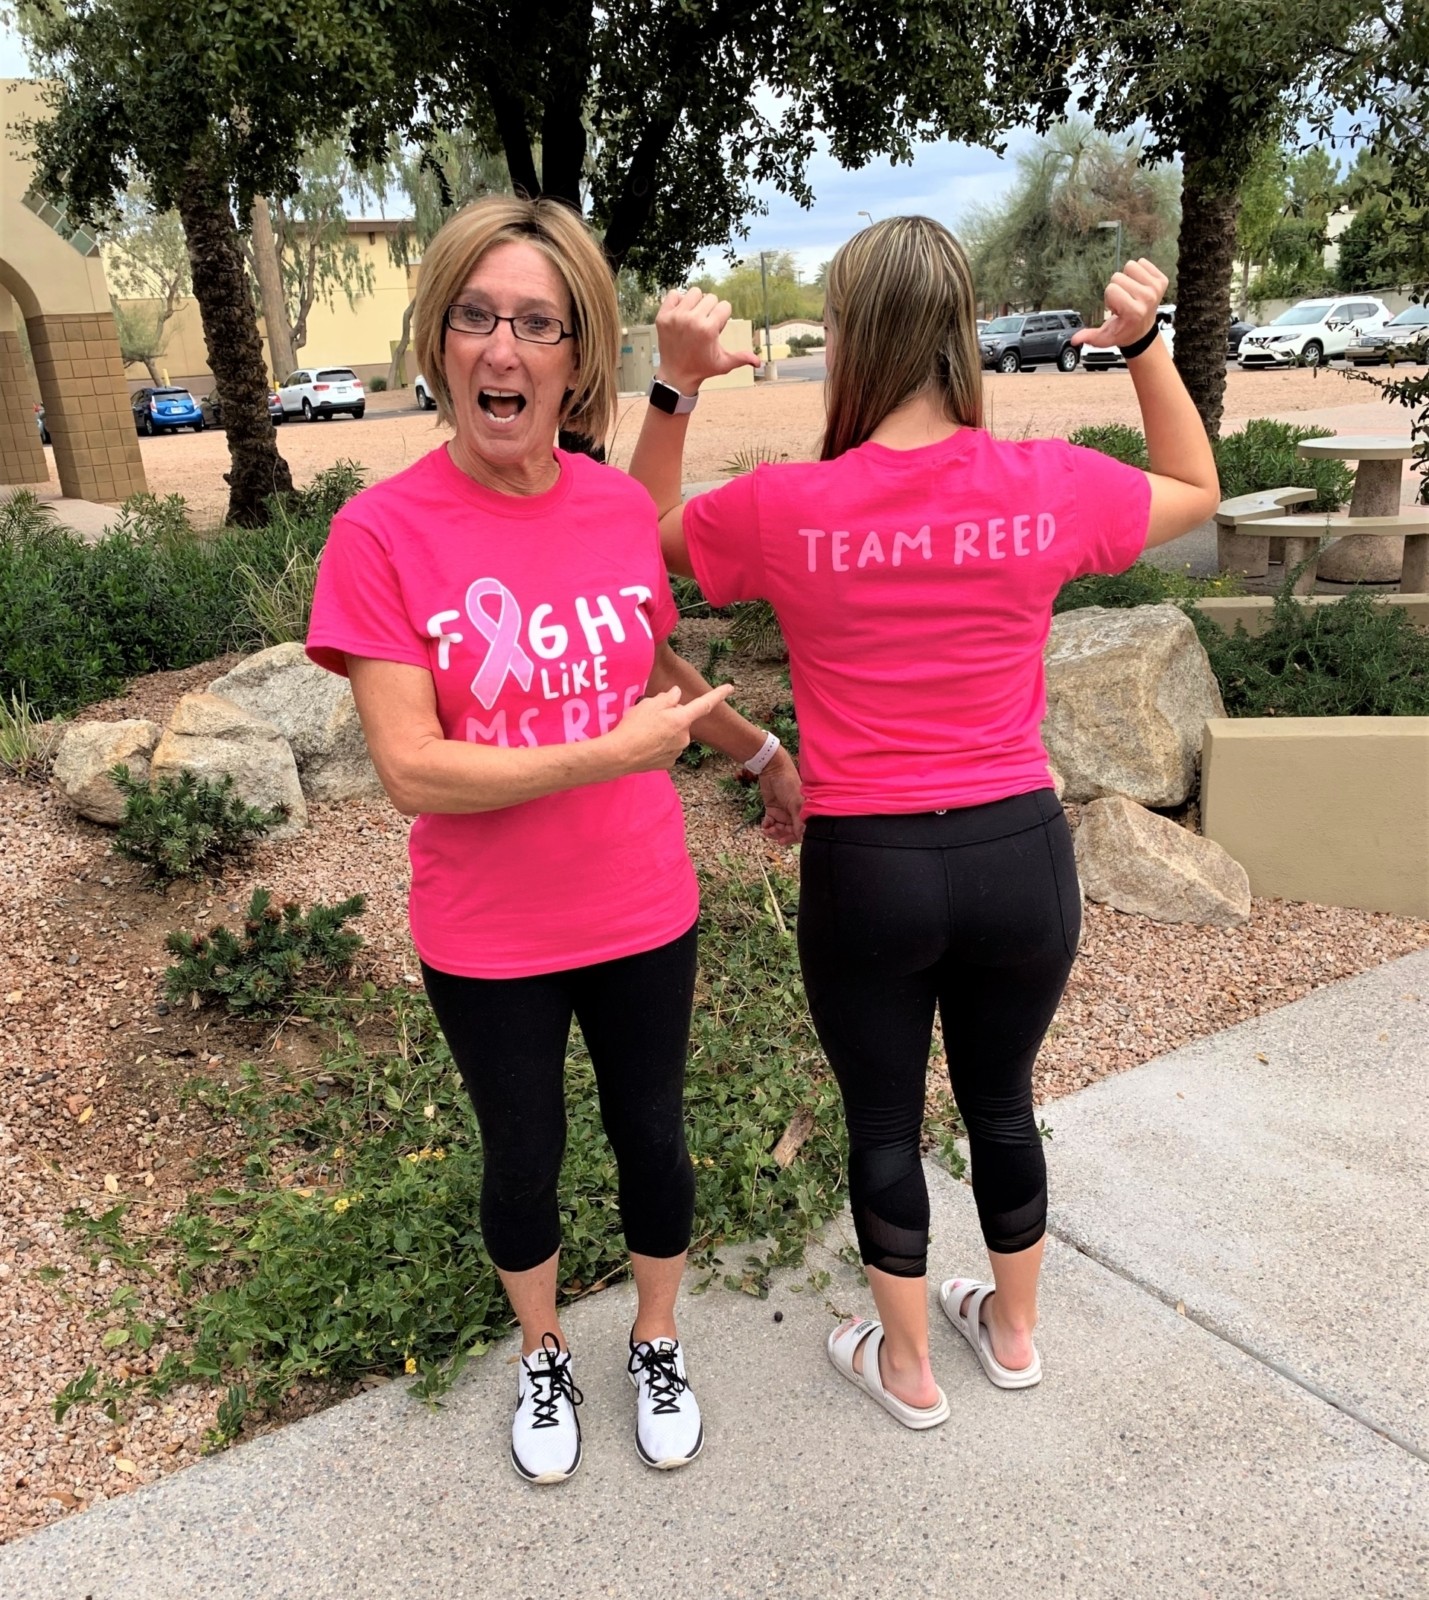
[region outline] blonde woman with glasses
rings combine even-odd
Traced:
[[[768,466],[681,505],[681,457],[687,410],[703,380],[733,365],[717,339],[728,312],[697,289],[667,295],[658,317],[662,408],[649,410],[631,468],[656,502],[670,570],[694,576],[715,606],[761,597],[773,602],[788,643],[805,791],[798,942],[812,1017],[843,1094],[850,1141],[849,1185],[853,1222],[877,1313],[834,1329],[827,1346],[835,1368],[910,1429],[939,1425],[950,1411],[930,1365],[926,1286],[929,1204],[919,1156],[932,1020],[940,1015],[952,1086],[970,1137],[972,1184],[991,1272],[943,1281],[938,1302],[998,1388],[1026,1389],[1043,1376],[1033,1339],[1047,1206],[1046,1167],[1031,1100],[1033,1063],[1070,971],[1080,932],[1079,892],[1068,827],[1055,795],[1038,729],[1046,707],[1042,659],[1056,593],[1073,576],[1125,570],[1145,549],[1184,534],[1213,512],[1219,492],[1208,438],[1155,325],[1168,280],[1149,260],[1130,261],[1106,286],[1107,321],[1076,342],[1122,348],[1141,408],[1151,468],[1146,473],[1056,439],[1001,442],[984,430],[974,284],[961,246],[939,223],[919,216],[884,220],[857,233],[834,257],[827,277],[827,419],[819,462]]]
[[[573,211],[554,201],[490,196],[450,220],[426,250],[415,310],[416,355],[452,439],[343,507],[322,557],[307,648],[316,663],[349,677],[372,759],[394,805],[412,817],[410,923],[428,995],[474,1105],[484,1150],[480,1226],[523,1333],[510,1459],[532,1483],[567,1480],[583,1455],[573,1367],[556,1309],[560,1231],[557,1189],[565,1138],[563,1071],[572,1016],[587,1041],[619,1177],[619,1206],[639,1297],[627,1363],[636,1391],[635,1447],[651,1467],[678,1468],[697,1456],[705,1437],[675,1324],[675,1301],[691,1233],[695,1187],[683,1129],[683,1077],[695,976],[697,890],[669,768],[693,736],[758,772],[775,834],[789,835],[799,802],[797,773],[776,739],[742,720],[668,644],[676,619],[650,497],[624,474],[554,447],[560,427],[602,438],[613,414],[620,321],[613,281],[600,247]]]

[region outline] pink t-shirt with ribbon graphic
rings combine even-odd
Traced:
[[[897,451],[871,441],[828,462],[765,466],[686,503],[683,525],[695,577],[712,605],[762,597],[772,601],[788,643],[807,814],[850,815],[912,813],[982,804],[1049,786],[1051,777],[1039,730],[1045,711],[1043,657],[1055,594],[1073,576],[1123,571],[1142,553],[1148,526],[1150,490],[1146,475],[1100,453],[1055,440],[1004,442],[965,427],[931,446]]]
[[[655,508],[646,491],[624,474],[582,456],[556,452],[561,477],[551,490],[531,497],[500,494],[473,482],[439,449],[354,498],[336,515],[320,565],[306,652],[317,664],[344,675],[347,655],[406,663],[431,671],[445,737],[516,748],[572,742],[609,732],[646,689],[656,646],[673,631],[677,615],[660,556]],[[667,772],[649,772],[564,791],[482,814],[420,814],[411,828],[411,929],[419,954],[433,968],[461,976],[504,978],[562,970],[651,950],[682,935],[696,919],[698,898],[678,797]]]

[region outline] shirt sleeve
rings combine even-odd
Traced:
[[[348,654],[429,668],[428,644],[411,626],[397,573],[378,534],[340,512],[335,519],[320,560],[305,651],[316,665],[346,677]]]
[[[690,499],[684,506],[683,529],[693,571],[706,601],[717,607],[768,595],[758,512],[758,470]]]
[[[1121,573],[1131,566],[1144,550],[1149,523],[1150,483],[1146,473],[1093,449],[1061,443],[1068,462],[1076,532],[1075,550],[1076,564],[1069,577]]]

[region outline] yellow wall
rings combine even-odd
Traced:
[[[309,312],[306,342],[296,354],[302,366],[351,365],[364,380],[387,373],[393,344],[400,336],[403,313],[415,290],[416,270],[392,263],[385,234],[358,229],[351,232],[364,263],[372,268],[373,292],[360,296],[352,306],[339,291],[331,305],[319,299]],[[169,382],[190,388],[196,394],[208,393],[213,385],[197,302],[189,297],[167,323],[165,351],[156,364]],[[127,369],[131,386],[137,387],[150,381],[142,362]],[[125,300],[123,306],[153,308],[157,301]],[[265,336],[263,355],[271,375],[282,381],[288,374],[273,374]],[[416,372],[409,353],[407,369],[408,381]]]

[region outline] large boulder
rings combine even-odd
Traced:
[[[1082,809],[1074,843],[1079,873],[1086,896],[1122,911],[1146,916],[1159,921],[1231,927],[1244,923],[1250,915],[1251,901],[1248,873],[1221,846],[1153,813],[1121,796],[1095,800]]]
[[[1220,692],[1205,652],[1188,617],[1174,605],[1154,605],[1127,609],[1081,608],[1055,616],[1046,651],[1047,713],[1041,732],[1054,768],[1065,778],[1065,799],[1076,804],[1119,793],[1148,806],[1167,807],[1183,804],[1196,789],[1205,721],[1225,714]]]
[[[216,782],[226,774],[234,779],[234,792],[248,804],[267,809],[279,804],[287,807],[287,819],[273,828],[268,837],[285,838],[307,827],[308,814],[292,750],[278,729],[235,703],[211,693],[191,693],[182,697],[153,755],[150,769],[152,779],[174,778],[187,769],[200,778]]]
[[[381,784],[370,760],[348,681],[309,662],[300,643],[280,644],[252,655],[209,686],[209,692],[234,702],[280,730],[292,749],[304,791],[310,799],[341,800],[381,794]]]
[[[53,765],[53,781],[81,817],[115,827],[123,820],[125,797],[108,774],[117,763],[126,765],[134,781],[143,782],[149,778],[150,758],[162,732],[157,724],[141,718],[111,722],[93,721],[67,724],[61,734]]]

